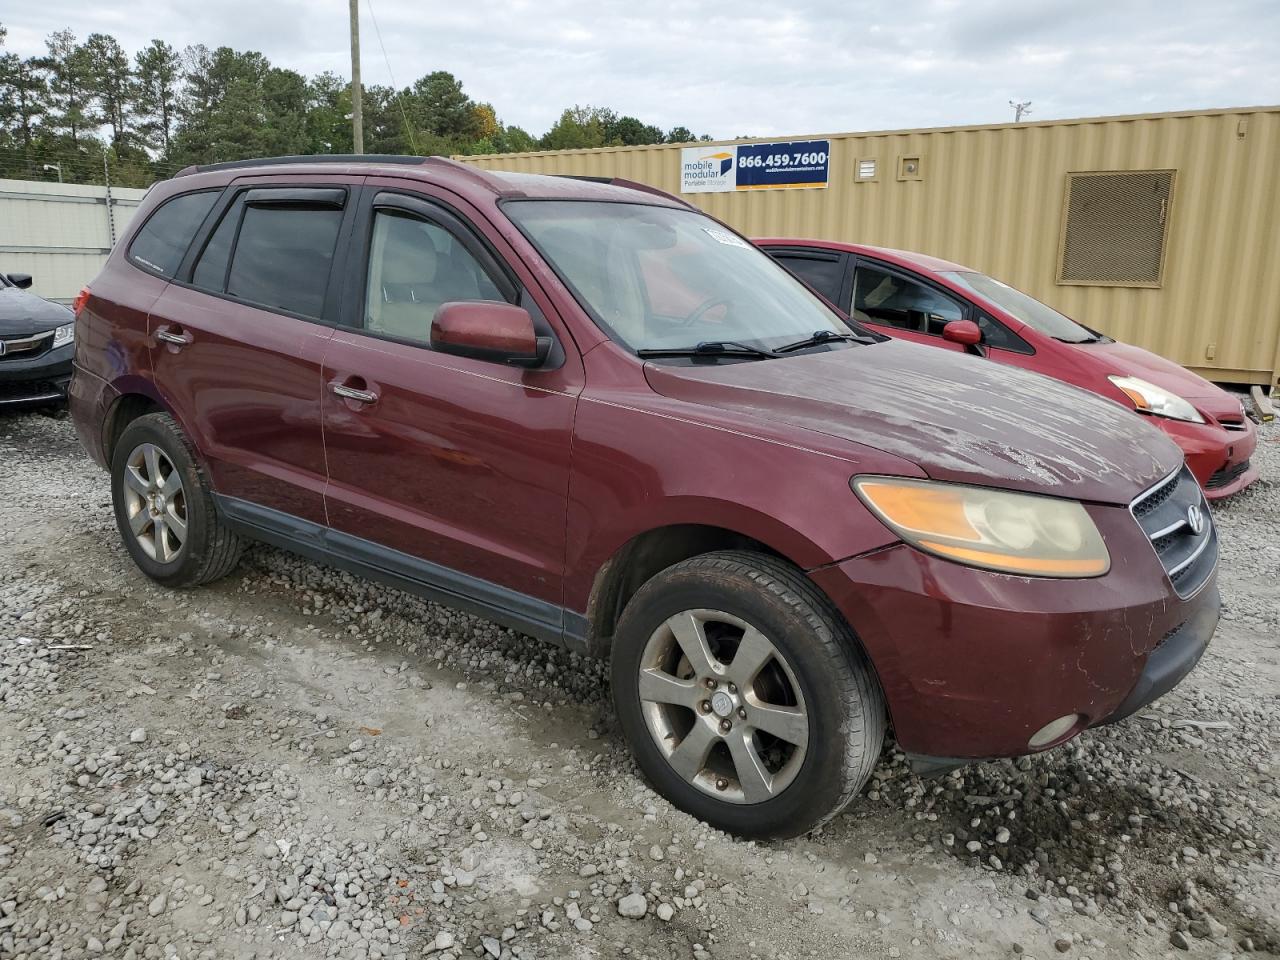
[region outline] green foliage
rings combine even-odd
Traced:
[[[82,44],[69,29],[50,34],[45,56],[24,58],[3,49],[7,30],[0,23],[0,175],[54,179],[59,173],[69,182],[102,182],[104,156],[112,183],[145,185],[188,164],[287,154],[350,153],[352,97],[349,81],[330,71],[309,78],[274,66],[261,53],[195,45],[180,51],[155,38],[131,59],[113,36],[94,32]],[[664,136],[661,128],[603,107],[576,105],[566,110],[541,138],[501,121],[493,105],[474,101],[454,74],[437,69],[399,90],[373,84],[363,89],[364,144],[367,152],[395,154],[482,154],[694,141],[694,133],[677,126]]]

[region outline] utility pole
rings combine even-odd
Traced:
[[[350,0],[350,34],[352,73],[351,87],[354,154],[360,155],[364,153],[363,141],[362,88],[360,70],[359,24],[359,0]]]
[[[1031,114],[1031,101],[1022,101],[1016,102],[1010,99],[1009,104],[1015,111],[1015,122],[1021,122],[1023,116]]]

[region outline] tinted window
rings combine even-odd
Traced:
[[[321,315],[337,237],[343,214],[342,209],[281,206],[246,206],[232,260],[226,291],[229,295],[257,304],[311,317]]]
[[[858,319],[928,334],[939,335],[947,322],[963,319],[964,311],[958,302],[927,285],[890,272],[860,263],[856,270],[853,302],[854,316]]]
[[[376,214],[372,236],[366,294],[364,326],[371,331],[423,342],[429,342],[431,324],[438,307],[447,302],[473,300],[504,301],[503,295],[482,266],[457,238],[436,224],[398,213],[381,211]]]
[[[175,197],[163,203],[147,221],[133,240],[129,249],[129,256],[135,262],[167,277],[173,276],[198,228],[219,196],[219,191],[208,191]]]
[[[844,270],[840,259],[823,259],[782,254],[776,254],[775,258],[789,270],[832,303],[838,305]]]
[[[195,285],[219,292],[225,291],[227,269],[231,249],[243,210],[243,204],[237,201],[224,216],[201,253],[194,270],[192,280]]]
[[[1092,332],[1030,296],[991,277],[975,272],[964,271],[946,273],[947,277],[1000,307],[1015,318],[1042,333],[1065,342],[1091,342],[1099,339]]]

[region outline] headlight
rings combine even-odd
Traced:
[[[932,481],[888,477],[864,476],[852,478],[852,487],[863,502],[904,541],[924,551],[971,566],[1021,575],[1062,578],[1098,577],[1109,570],[1109,553],[1094,523],[1080,503],[1069,500]]]
[[[67,323],[56,328],[54,333],[53,348],[57,348],[72,342],[74,338],[74,323]]]
[[[1199,423],[1205,423],[1203,418],[1188,401],[1173,393],[1139,378],[1113,375],[1107,378],[1127,395],[1134,403],[1138,411],[1168,418]]]

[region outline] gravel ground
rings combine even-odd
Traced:
[[[254,548],[236,574],[202,591],[176,593],[153,587],[125,556],[110,516],[108,480],[83,454],[65,417],[0,415],[0,957],[701,957],[1152,957],[1280,952],[1280,425],[1262,430],[1259,483],[1215,512],[1221,528],[1224,623],[1199,668],[1183,685],[1137,717],[1034,759],[979,765],[934,781],[916,779],[890,747],[866,792],[818,835],[775,845],[740,842],[673,810],[642,783],[614,726],[603,668],[484,622],[265,548]]]

